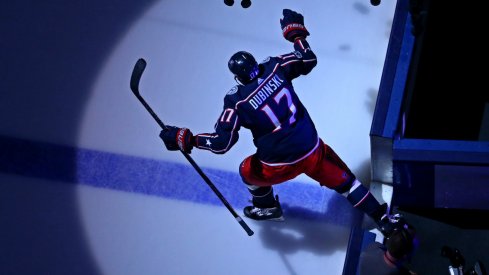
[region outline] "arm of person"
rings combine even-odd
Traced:
[[[238,116],[237,111],[232,104],[228,103],[226,99],[225,100],[224,108],[215,125],[215,133],[203,133],[195,135],[194,140],[194,146],[200,149],[207,150],[217,154],[223,154],[230,150],[233,145],[238,141],[239,137],[240,122]]]
[[[160,137],[169,151],[173,151],[180,150],[186,153],[190,154],[193,147],[210,151],[217,154],[223,154],[230,150],[232,146],[236,143],[239,137],[239,121],[234,109],[225,108],[223,111],[215,126],[215,133],[204,133],[193,135],[189,129],[172,126],[168,126],[160,132]]]
[[[287,76],[291,79],[295,78],[301,75],[305,75],[312,71],[312,70],[317,64],[317,59],[315,54],[312,50],[306,38],[310,34],[304,25],[304,19],[302,14],[284,8],[283,13],[283,17],[280,21],[284,38],[294,44],[294,52],[284,55],[278,57],[282,59],[281,64]]]

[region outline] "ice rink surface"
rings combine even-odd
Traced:
[[[236,84],[227,68],[228,58],[237,50],[248,50],[259,60],[292,51],[292,45],[281,37],[279,20],[283,7],[302,12],[311,35],[308,40],[318,57],[318,65],[312,73],[294,81],[296,90],[312,117],[323,140],[331,145],[362,181],[368,182],[370,167],[369,133],[395,6],[393,2],[386,2],[374,8],[368,1],[253,1],[250,9],[242,9],[237,1],[232,8],[219,1],[145,1],[145,9],[136,9],[108,43],[97,45],[107,28],[104,24],[116,26],[121,18],[111,14],[130,13],[131,3],[88,1],[86,5],[60,4],[53,0],[42,6],[14,4],[8,8],[32,20],[22,23],[10,17],[8,34],[17,38],[4,52],[17,53],[18,59],[3,54],[2,59],[13,62],[2,86],[0,114],[10,119],[0,121],[1,172],[0,177],[0,274],[92,274],[97,275],[172,274],[288,274],[293,275],[342,274],[353,210],[343,197],[302,177],[275,188],[284,208],[286,221],[282,223],[245,220],[256,233],[250,238],[180,153],[166,151],[158,135],[158,126],[129,90],[129,78],[136,60],[142,56],[149,64],[141,81],[141,92],[162,120],[168,124],[188,127],[195,133],[211,131],[221,111],[224,95]],[[192,156],[240,215],[250,198],[237,173],[239,162],[254,151],[251,134],[242,128],[239,142],[226,155],[214,155],[209,152],[194,150]],[[95,68],[86,64],[97,47],[106,47]],[[20,81],[20,71],[28,77],[26,82]],[[12,31],[16,24],[25,24],[17,32]]]

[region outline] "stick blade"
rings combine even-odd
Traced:
[[[130,87],[132,91],[136,94],[139,94],[139,83],[141,79],[141,77],[146,67],[146,61],[142,58],[140,58],[136,63],[133,70],[130,81]]]

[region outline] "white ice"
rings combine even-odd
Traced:
[[[292,51],[292,45],[281,37],[279,20],[283,7],[302,12],[311,35],[308,40],[318,57],[318,64],[313,72],[295,82],[295,88],[314,120],[321,137],[333,148],[362,180],[368,182],[370,167],[369,133],[396,1],[385,1],[377,7],[361,0],[293,1],[254,0],[250,9],[242,9],[237,0],[233,7],[226,7],[222,1],[157,1],[137,18],[108,55],[88,93],[89,99],[84,108],[77,139],[66,138],[61,131],[49,132],[39,131],[34,127],[1,129],[3,134],[108,152],[187,164],[181,154],[166,151],[158,137],[159,128],[129,89],[129,79],[134,64],[139,57],[147,59],[148,65],[141,82],[141,93],[166,124],[189,127],[194,133],[211,131],[222,107],[223,97],[235,83],[227,67],[228,58],[237,50],[247,50],[259,59]],[[111,275],[156,274],[182,275],[191,274],[288,274],[292,275],[341,274],[350,230],[349,225],[290,218],[283,223],[263,223],[246,220],[255,232],[254,236],[248,237],[223,206],[208,205],[112,190],[79,184],[74,185],[0,173],[0,213],[7,233],[0,240],[18,254],[25,254],[26,258],[17,261],[24,264],[24,274],[35,274],[35,268],[55,274],[62,274],[61,270],[80,270],[84,273]],[[254,152],[251,135],[243,129],[237,144],[226,155],[214,155],[209,152],[194,150],[192,156],[199,165],[234,173],[243,158]],[[56,118],[38,113],[37,121],[61,120],[63,114]],[[69,240],[69,236],[75,230],[82,239]],[[300,177],[302,184],[315,184],[306,178]],[[4,101],[0,106],[13,109]],[[36,217],[32,220],[24,220],[25,216]],[[74,202],[62,198],[75,197]],[[337,195],[329,191],[328,197]]]

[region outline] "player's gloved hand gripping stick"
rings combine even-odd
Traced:
[[[146,61],[142,58],[137,61],[134,67],[131,77],[130,82],[130,87],[132,91],[146,109],[156,121],[162,129],[167,129],[167,127],[159,118],[154,112],[144,99],[140,94],[139,89],[139,83],[144,70],[146,66]],[[211,181],[190,156],[188,153],[180,149],[182,153],[200,175],[208,185],[214,192],[243,228],[249,236],[252,236],[254,233],[245,222],[235,211]]]

